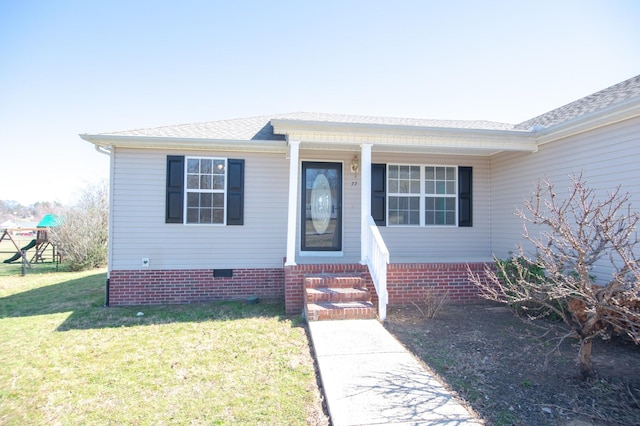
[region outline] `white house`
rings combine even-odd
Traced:
[[[568,175],[582,171],[591,187],[606,189],[622,184],[637,208],[640,189],[640,75],[518,125],[483,121],[454,121],[296,113],[114,132],[80,135],[111,157],[110,231],[108,305],[182,303],[250,297],[285,299],[287,313],[300,312],[307,301],[355,304],[357,296],[328,300],[308,295],[309,277],[323,273],[327,282],[320,287],[339,286],[339,273],[363,280],[347,287],[377,286],[373,299],[383,310],[385,302],[403,304],[420,297],[428,289],[447,290],[452,300],[465,301],[477,297],[475,288],[467,280],[467,265],[476,271],[495,257],[507,257],[521,239],[521,222],[513,213],[532,192],[538,179],[548,176],[561,187],[569,185]],[[603,266],[593,274],[603,276],[610,272]]]

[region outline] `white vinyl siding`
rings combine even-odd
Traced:
[[[504,258],[509,256],[510,252],[514,252],[517,244],[525,241],[522,235],[522,221],[515,216],[516,209],[523,209],[523,201],[531,196],[538,180],[547,177],[555,184],[557,197],[566,197],[571,183],[568,176],[582,172],[587,185],[603,196],[611,189],[622,184],[622,191],[631,193],[631,208],[637,212],[640,208],[640,125],[640,120],[636,119],[600,128],[596,130],[542,145],[537,153],[504,153],[493,156],[491,160],[492,204],[492,250],[497,257]],[[594,273],[597,280],[606,280],[611,273],[611,269],[606,259],[599,264]],[[529,229],[535,235],[536,229]]]
[[[288,161],[282,154],[234,153],[215,153],[216,157],[245,158],[244,226],[189,226],[165,223],[166,163],[168,151],[125,149],[118,148],[114,155],[113,203],[112,269],[141,269],[141,258],[150,258],[149,269],[267,268],[281,268],[286,251],[288,167]],[[179,155],[205,157],[212,154],[198,151],[184,151]]]

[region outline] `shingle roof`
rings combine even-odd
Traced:
[[[270,121],[276,119],[361,124],[395,125],[404,126],[458,128],[470,129],[513,130],[513,124],[484,121],[438,120],[366,116],[298,112],[294,113],[196,123],[104,133],[101,135],[185,138],[243,140],[284,140],[284,136],[274,134]]]
[[[513,128],[521,130],[527,130],[533,128],[546,128],[622,102],[640,96],[640,74],[627,80],[597,92],[541,115],[528,120],[517,125]]]
[[[259,116],[255,117],[176,125],[112,132],[102,135],[155,137],[180,138],[214,139],[237,140],[284,140],[284,136],[273,134],[273,129],[269,121],[277,116]]]
[[[512,124],[488,121],[450,120],[441,120],[350,115],[301,112],[187,124],[104,133],[100,135],[121,136],[129,136],[232,140],[284,140],[284,136],[274,134],[271,119],[279,119],[339,123],[442,128],[487,130],[504,130],[527,131],[532,129],[549,127],[636,97],[640,96],[640,75],[632,78],[536,117],[516,125]]]

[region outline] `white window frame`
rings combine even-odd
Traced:
[[[424,192],[424,199],[425,205],[422,212],[424,221],[424,226],[431,227],[456,227],[458,223],[458,199],[459,195],[458,186],[458,166],[440,165],[426,165],[421,168],[424,173],[423,181],[425,185]],[[426,198],[437,198],[454,199],[454,215],[453,224],[437,224],[439,223],[429,224],[426,223]],[[434,173],[437,173],[437,168],[442,168],[446,169],[449,168],[453,169],[454,174],[453,185],[453,194],[447,193],[430,192],[427,192],[426,183],[427,178],[426,173],[426,168],[434,168]],[[450,180],[446,180],[446,175],[444,183],[451,182]],[[438,181],[436,177],[433,178],[437,185]]]
[[[228,163],[227,158],[202,156],[185,156],[184,179],[184,207],[183,216],[185,225],[204,226],[226,226],[227,218],[227,196],[228,174]],[[222,223],[211,223],[189,222],[188,210],[189,210],[188,200],[190,192],[200,194],[206,193],[223,195],[223,206],[222,210],[223,218]],[[224,189],[214,189],[212,184],[212,189],[195,189],[189,188],[189,164],[189,160],[211,160],[214,165],[216,161],[222,161],[224,169]],[[200,172],[197,176],[201,176]]]
[[[395,164],[387,164],[386,179],[386,184],[387,188],[386,195],[386,226],[391,227],[417,227],[440,228],[447,228],[458,227],[459,205],[459,195],[458,186],[459,174],[457,165],[433,164],[403,164],[397,163]],[[390,192],[390,167],[401,167],[403,166],[419,167],[420,175],[420,194],[412,193]],[[391,222],[391,208],[390,197],[405,197],[407,196],[419,198],[419,224],[396,224]],[[437,197],[450,198],[454,199],[455,216],[453,224],[426,224],[426,197]],[[455,173],[454,188],[454,194],[449,194],[427,193],[426,188],[426,168],[431,167],[453,168]]]
[[[387,202],[386,200],[387,208],[387,224],[390,226],[406,227],[407,226],[419,226],[423,221],[421,216],[423,203],[421,199],[422,197],[424,187],[423,178],[422,166],[415,164],[389,164],[387,167]],[[391,219],[392,215],[391,204],[390,199],[393,197],[398,198],[418,199],[418,224],[404,224],[392,223]],[[400,168],[405,167],[414,167],[418,168],[419,174],[418,180],[419,188],[419,192],[391,192],[391,173],[390,169],[393,167],[397,167],[400,174]],[[408,182],[412,182],[410,178]],[[397,181],[400,181],[399,176]],[[398,184],[398,189],[401,187]]]

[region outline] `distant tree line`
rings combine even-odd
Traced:
[[[65,208],[61,203],[56,201],[52,202],[48,201],[40,202],[25,206],[13,200],[0,200],[0,221],[13,220],[37,220],[48,214],[58,214]]]

